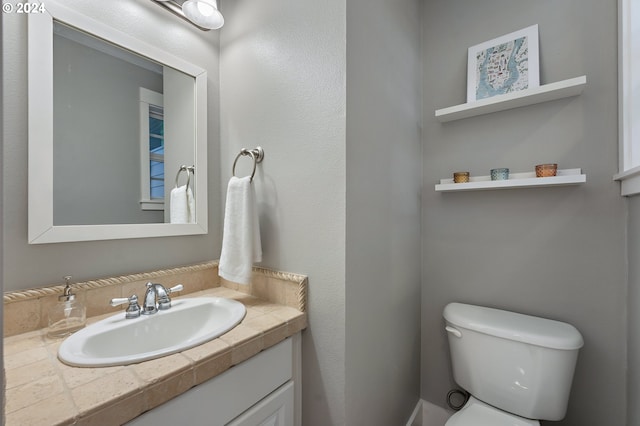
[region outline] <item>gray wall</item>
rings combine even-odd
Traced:
[[[231,176],[231,165],[242,147],[252,148],[259,145],[265,149],[265,158],[258,168],[254,182],[258,199],[263,253],[263,265],[277,269],[309,274],[308,328],[303,337],[303,422],[304,426],[345,424],[345,234],[346,163],[345,154],[345,6],[344,0],[316,1],[277,0],[266,2],[259,0],[230,0],[220,5],[226,20],[221,36],[221,126],[223,183]],[[251,160],[244,158],[238,161],[237,175],[248,174]]]
[[[444,407],[446,391],[454,386],[451,378],[448,349],[441,314],[446,303],[456,301],[498,307],[569,322],[582,331],[586,347],[580,352],[568,414],[562,425],[625,425],[626,395],[626,331],[625,202],[611,176],[617,172],[617,17],[616,0],[542,0],[537,2],[434,0],[424,3],[424,184],[423,195],[422,398]],[[434,121],[434,110],[466,102],[466,53],[468,47],[535,23],[539,24],[541,81],[545,84],[586,74],[588,83],[581,96],[444,124]],[[542,162],[557,162],[561,168],[582,168],[588,177],[585,186],[460,193],[434,193],[433,185],[456,170],[468,170],[474,175],[487,175],[492,167],[509,167],[514,171],[525,171]]]
[[[265,266],[309,274],[309,327],[303,338],[303,425],[404,424],[418,399],[419,341],[420,244],[419,235],[420,136],[419,22],[418,1],[412,0],[371,8],[370,2],[317,2],[234,0],[223,4],[226,22],[221,41],[221,122],[223,175],[230,176],[230,165],[241,147],[263,146],[266,154],[255,181],[259,201]],[[380,33],[379,43],[368,43],[374,32]],[[397,62],[388,59],[400,55]]]
[[[421,123],[420,2],[416,0],[348,0],[347,5],[347,107],[346,158],[347,162],[346,223],[346,393],[347,425],[401,425],[406,423],[419,398],[420,340],[420,255]]]
[[[221,237],[221,214],[219,162],[219,75],[219,31],[202,32],[152,2],[132,2],[128,0],[118,0],[107,2],[87,2],[83,0],[63,0],[64,4],[101,22],[109,24],[132,36],[165,49],[171,53],[208,70],[208,104],[209,220],[209,235],[197,236],[33,245],[27,244],[27,86],[26,82],[27,64],[27,20],[24,14],[3,14],[2,29],[4,79],[3,150],[4,150],[2,183],[5,200],[11,201],[3,204],[4,222],[4,256],[3,283],[5,291],[44,286],[61,282],[61,277],[69,273],[77,280],[90,279],[194,263],[219,258]]]

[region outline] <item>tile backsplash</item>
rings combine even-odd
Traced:
[[[218,261],[212,261],[204,263],[149,272],[100,279],[83,282],[73,283],[72,287],[77,299],[83,302],[87,308],[87,317],[121,311],[127,306],[111,307],[109,302],[112,298],[127,297],[136,294],[141,301],[144,296],[145,284],[150,281],[158,282],[168,287],[183,283],[184,288],[177,296],[184,295],[214,287],[225,287],[297,309],[302,312],[306,312],[306,290],[307,276],[282,272],[254,266],[252,282],[247,285],[233,283],[218,277]],[[52,285],[54,286],[4,293],[4,333],[5,337],[45,328],[48,320],[47,312],[63,292],[64,284]],[[272,285],[277,282],[281,285]]]

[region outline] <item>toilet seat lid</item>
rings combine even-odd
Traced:
[[[528,419],[510,414],[482,402],[470,396],[469,400],[461,410],[456,413],[446,422],[445,426],[540,426],[539,421]]]

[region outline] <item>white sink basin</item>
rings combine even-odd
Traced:
[[[81,367],[99,367],[131,364],[164,356],[191,348],[218,337],[236,326],[245,317],[246,309],[243,304],[234,300],[216,297],[172,299],[172,307],[152,315],[143,315],[134,319],[125,319],[125,314],[122,312],[93,324],[73,334],[63,341],[58,352],[59,359],[66,364]]]

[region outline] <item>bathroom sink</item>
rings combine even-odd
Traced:
[[[188,349],[213,339],[234,328],[245,317],[246,309],[242,303],[230,299],[214,297],[173,299],[171,309],[159,311],[152,315],[144,315],[134,319],[125,319],[124,311],[95,323],[73,334],[63,341],[58,352],[59,359],[66,364],[81,367],[100,367],[130,364],[161,357]]]

